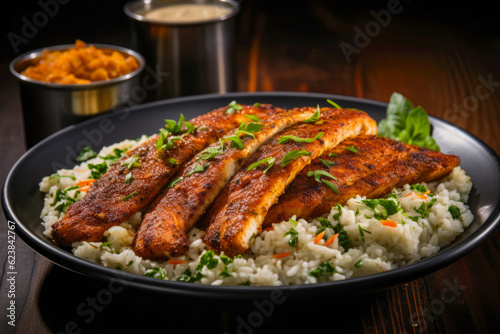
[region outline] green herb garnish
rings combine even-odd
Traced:
[[[399,202],[391,199],[366,199],[361,202],[374,211],[374,215],[373,218],[380,220],[386,219],[390,216],[397,213],[397,212],[402,210]]]
[[[76,202],[79,200],[78,196],[80,193],[80,191],[75,191],[74,195],[70,196],[68,193],[73,190],[80,188],[79,186],[74,186],[66,189],[65,190],[57,189],[55,195],[54,194],[54,199],[50,206],[55,206],[54,210],[58,211],[59,212],[66,212],[67,207]],[[57,206],[55,205],[58,204]]]
[[[88,167],[91,171],[91,178],[96,180],[100,178],[106,172],[108,168],[108,164],[105,162],[101,162],[103,163],[95,164],[88,164]]]
[[[145,272],[144,276],[151,277],[159,279],[166,279],[167,275],[167,274],[164,268],[157,266],[159,267],[155,267],[152,269],[150,269]]]
[[[363,260],[361,259],[359,259],[354,265],[355,268],[360,268],[363,264]]]
[[[253,121],[258,123],[261,122],[261,121],[258,116],[257,116],[253,114],[251,114],[245,115],[247,114],[243,115]]]
[[[194,168],[185,175],[186,177],[191,175],[195,173],[202,173],[208,168],[210,164],[208,163],[205,165],[197,164]]]
[[[130,184],[133,179],[133,177],[132,172],[129,172],[125,177],[125,178],[124,182],[128,184]]]
[[[329,99],[327,99],[327,102],[336,108],[341,109],[341,108],[338,104],[333,101]]]
[[[133,156],[123,161],[121,166],[130,169],[134,167],[140,167],[139,158],[139,156],[137,155],[133,155]]]
[[[74,181],[76,180],[76,177],[72,175],[61,175],[57,173],[55,173],[51,175],[50,174],[49,179],[57,178],[57,183],[59,183],[61,178],[69,178]]]
[[[320,162],[324,164],[327,168],[331,168],[332,166],[336,164],[337,163],[333,161],[323,160],[325,159],[320,159]]]
[[[198,271],[202,270],[205,265],[208,269],[212,269],[216,267],[218,263],[218,259],[214,257],[215,253],[213,251],[209,250],[208,250],[201,256],[199,264],[197,265],[196,270]]]
[[[137,191],[135,191],[127,195],[122,197],[121,200],[124,201],[125,201],[137,195]]]
[[[288,242],[289,246],[293,247],[297,245],[298,243],[298,239],[299,233],[293,228],[292,228],[287,232],[286,232],[284,236],[286,237],[286,236],[290,235],[290,239]]]
[[[300,138],[293,135],[286,135],[280,138],[278,141],[279,144],[283,144],[287,143],[291,140],[295,141],[296,142],[301,142],[310,143],[322,137],[324,133],[323,132],[319,132],[315,137],[311,138]]]
[[[263,159],[252,164],[247,168],[247,171],[249,171],[263,164],[268,164],[267,168],[263,171],[264,174],[274,165],[275,159],[274,157],[270,157]]]
[[[193,283],[202,279],[200,278],[206,277],[198,271],[193,275],[192,274],[190,268],[187,268],[182,275],[180,275],[177,279],[177,281],[192,283]]]
[[[97,152],[94,151],[91,147],[87,146],[86,145],[80,152],[76,158],[75,157],[76,162],[83,162],[91,159],[96,157],[97,156]]]
[[[281,161],[282,167],[284,167],[291,162],[301,156],[310,156],[311,154],[312,153],[304,149],[302,150],[294,150],[287,153],[285,155]]]
[[[129,148],[122,149],[116,148],[113,150],[113,154],[108,155],[103,157],[101,156],[102,159],[107,160],[108,165],[109,164],[112,164],[119,160],[128,149]]]
[[[351,146],[346,147],[345,150],[355,153],[359,153],[359,152],[355,147],[351,145]]]
[[[337,194],[339,194],[339,191],[336,185],[329,181],[321,178],[323,176],[330,178],[334,180],[338,180],[337,179],[329,173],[325,171],[321,170],[316,170],[314,171],[309,171],[307,174],[308,177],[314,176],[315,180],[319,182],[323,183],[329,187]]]
[[[239,104],[235,101],[231,101],[225,111],[225,114],[229,114],[229,115],[233,114],[238,111],[243,109],[243,106]]]
[[[321,111],[319,106],[318,104],[316,112],[309,118],[303,121],[306,123],[313,123],[319,120],[321,115],[320,116]]]
[[[378,127],[378,136],[382,136],[396,140],[423,147],[438,151],[441,150],[431,135],[431,126],[426,112],[421,106],[414,107],[412,103],[402,95],[398,93],[393,93],[390,99],[387,109],[387,118],[379,122]]]
[[[448,210],[450,213],[453,219],[457,219],[461,221],[462,219],[461,213],[459,208],[457,206],[453,205],[451,205]]]
[[[335,273],[335,269],[330,262],[326,261],[325,261],[319,265],[319,267],[309,272],[309,275],[319,278],[319,277],[324,276],[331,275]]]
[[[177,183],[184,179],[184,177],[178,177],[178,178],[174,180],[171,182],[170,183],[168,186],[168,188],[171,188]]]
[[[438,199],[434,198],[430,200],[432,201],[426,202],[422,202],[422,203],[419,208],[414,207],[414,211],[420,214],[422,218],[426,218],[429,217],[429,213],[431,208],[437,200]]]

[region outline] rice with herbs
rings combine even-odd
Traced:
[[[132,249],[133,239],[142,219],[140,211],[118,226],[111,227],[105,234],[105,242],[77,242],[72,244],[72,252],[78,257],[107,267],[156,278],[214,285],[240,285],[273,286],[297,284],[309,284],[326,281],[336,281],[358,276],[378,273],[410,264],[437,253],[441,248],[453,242],[473,221],[473,216],[466,203],[473,183],[461,167],[456,167],[450,174],[438,181],[395,189],[385,199],[371,200],[358,196],[349,200],[346,205],[333,207],[330,213],[308,221],[294,218],[274,225],[253,238],[250,248],[245,254],[232,258],[207,251],[203,242],[204,231],[194,227],[189,233],[190,247],[185,255],[165,262],[156,262],[136,256]],[[76,185],[80,181],[98,176],[127,149],[139,144],[147,138],[143,137],[137,140],[128,140],[102,149],[96,156],[70,169],[64,169],[44,178],[40,184],[40,190],[46,193],[44,205],[41,215],[46,236],[51,238],[51,226],[64,215],[65,208],[86,194]]]

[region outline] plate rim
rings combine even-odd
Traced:
[[[227,300],[265,298],[276,291],[280,291],[286,294],[302,295],[315,291],[329,289],[337,293],[345,289],[352,293],[351,286],[361,286],[360,292],[368,292],[372,290],[370,286],[377,290],[406,282],[427,275],[456,261],[464,256],[484,242],[487,238],[500,224],[500,205],[496,206],[488,218],[460,244],[452,244],[434,255],[407,266],[390,270],[386,272],[351,278],[344,280],[292,286],[214,286],[199,284],[186,284],[185,282],[165,281],[108,268],[76,257],[70,252],[53,244],[47,239],[43,240],[17,217],[8,196],[8,191],[13,175],[20,164],[25,163],[31,154],[50,141],[68,132],[75,131],[110,115],[103,115],[65,128],[49,136],[26,151],[12,166],[4,182],[2,189],[2,206],[7,220],[14,222],[16,226],[15,231],[28,246],[52,262],[71,271],[97,279],[107,281],[115,279],[128,286],[143,290],[187,296],[198,297],[202,296]],[[351,96],[321,93],[277,91],[275,92],[234,92],[223,94],[206,94],[182,97],[142,104],[127,108],[131,112],[136,112],[146,108],[151,108],[178,103],[182,104],[200,100],[243,97],[248,98],[260,96],[265,96],[270,98],[285,97],[331,99],[350,101],[380,107],[387,107],[386,102]],[[500,167],[500,156],[482,140],[468,131],[458,127],[443,119],[429,115],[431,123],[438,123],[459,131],[478,143]]]

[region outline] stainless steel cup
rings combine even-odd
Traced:
[[[87,84],[63,84],[49,83],[31,79],[20,74],[27,67],[36,63],[42,54],[43,50],[67,50],[75,45],[62,45],[36,50],[19,56],[10,62],[10,71],[18,80],[19,84],[24,126],[26,146],[29,148],[47,136],[65,127],[90,118],[97,115],[117,109],[126,104],[130,96],[132,89],[140,85],[139,75],[145,67],[145,59],[135,51],[116,46],[100,44],[92,44],[97,48],[105,50],[121,52],[125,56],[131,55],[136,58],[140,66],[136,71],[117,78],[105,81],[98,81]]]
[[[208,93],[223,93],[236,90],[236,79],[234,65],[234,16],[238,13],[240,8],[238,2],[231,0],[146,0],[127,3],[124,7],[124,12],[131,18],[132,26],[132,36],[135,47],[146,59],[147,64],[156,74],[156,79],[159,84],[151,99],[156,100],[174,97]],[[154,9],[174,4],[190,4],[188,3],[205,4],[215,4],[229,8],[231,13],[207,21],[184,23],[167,23],[160,21],[155,21],[145,18],[144,14]]]

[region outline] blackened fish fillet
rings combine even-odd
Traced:
[[[292,125],[307,119],[315,114],[317,108],[303,108],[272,115],[262,122],[250,124],[261,128],[250,136],[236,129],[230,132],[224,137],[222,143],[215,143],[192,158],[190,162],[186,163],[174,179],[175,184],[153,202],[152,207],[145,216],[134,241],[133,249],[136,254],[144,258],[159,259],[169,256],[180,256],[187,250],[189,245],[187,233],[193,226],[229,180],[241,167],[244,162],[264,143],[277,133]],[[232,142],[224,139],[230,138],[240,132],[238,136],[243,143],[244,147],[233,147]]]
[[[334,205],[339,204],[344,205],[348,199],[358,195],[370,198],[376,198],[388,193],[395,187],[400,187],[406,184],[411,184],[436,180],[450,173],[454,167],[459,165],[460,160],[457,156],[449,155],[396,141],[384,137],[370,136],[360,136],[343,142],[335,148],[316,159],[299,173],[295,179],[286,189],[284,193],[266,215],[263,228],[269,227],[274,223],[278,223],[295,215],[299,218],[307,219],[328,213]],[[307,174],[318,170],[327,172],[338,179],[336,181],[326,178],[338,187],[338,195],[330,188]]]
[[[55,242],[64,246],[68,246],[77,241],[98,241],[102,240],[104,232],[111,227],[120,224],[134,213],[142,210],[150,203],[169,182],[182,165],[198,152],[248,119],[245,115],[254,114],[260,118],[264,118],[278,111],[270,105],[262,105],[258,107],[244,106],[240,111],[228,113],[228,107],[221,108],[195,118],[188,121],[198,129],[190,134],[185,134],[182,139],[174,141],[174,148],[158,151],[156,147],[158,135],[153,136],[141,145],[129,151],[117,162],[110,166],[107,172],[93,184],[86,195],[79,201],[69,206],[64,216],[52,226],[52,236]],[[123,163],[132,158],[139,167],[132,167]],[[126,182],[128,173],[132,173],[132,177]]]
[[[276,135],[268,142],[259,148],[251,158],[225,187],[206,214],[206,222],[208,226],[204,240],[208,247],[217,252],[223,252],[227,255],[231,256],[242,253],[248,249],[252,235],[260,233],[261,225],[268,210],[276,202],[287,186],[306,165],[326,151],[331,149],[347,138],[354,137],[360,134],[375,134],[377,130],[376,122],[365,113],[358,110],[322,108],[321,117],[316,123],[303,123],[295,125]],[[247,169],[254,163],[272,157],[276,163],[266,172],[261,168]],[[285,143],[278,142],[285,136],[294,136],[298,138],[314,138],[321,133],[324,133],[319,139],[308,142],[298,142],[292,139]],[[307,153],[299,156],[297,152]],[[295,154],[294,158],[288,158]]]

